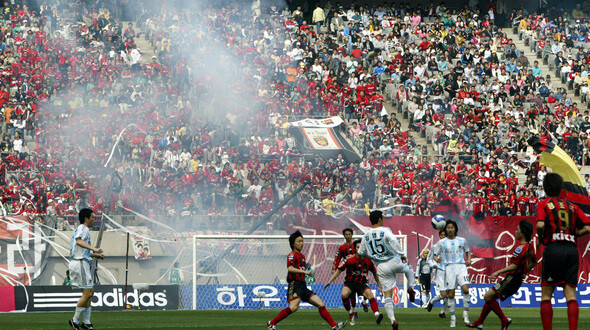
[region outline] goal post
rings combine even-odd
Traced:
[[[289,235],[192,235],[192,244],[191,303],[192,310],[226,309],[284,308],[288,304],[286,300],[287,281],[286,257],[291,251],[288,241]],[[315,274],[306,278],[307,285],[326,303],[328,308],[342,308],[341,292],[345,274],[341,274],[326,291],[322,288],[328,281],[332,272],[332,266],[339,247],[345,242],[342,235],[304,235],[304,247],[302,252],[306,257],[307,264]],[[394,294],[394,301],[397,307],[408,307],[407,287],[409,283],[403,274],[397,274],[397,300]],[[382,303],[383,298],[376,285],[372,275],[369,275],[368,282],[377,300]],[[407,235],[395,235],[404,250],[407,256]],[[312,306],[302,302],[301,308],[308,308]],[[352,239],[361,239],[363,235],[355,235]]]

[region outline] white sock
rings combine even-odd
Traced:
[[[387,314],[392,323],[392,325],[395,320],[394,311],[394,307],[392,298],[386,298],[384,302],[384,306]]]
[[[349,315],[354,313],[353,309],[351,308],[349,311],[348,309]]]
[[[91,314],[91,307],[87,307],[84,312],[83,315],[84,323],[87,324],[91,324],[90,318]]]
[[[455,299],[450,299],[449,297],[448,302],[450,315],[453,316],[455,315]]]
[[[449,307],[448,302],[448,298],[444,298],[444,302],[443,300],[441,311],[440,314],[445,313],[446,309]]]
[[[412,268],[408,264],[408,269],[405,273],[405,275],[407,279],[409,285],[411,286],[411,283],[414,283],[415,278],[415,274]]]
[[[75,312],[75,314],[73,318],[74,323],[78,324],[79,322],[79,320],[82,314],[86,308],[80,307],[76,307]]]
[[[463,294],[463,309],[466,311],[468,311],[470,306],[470,295],[468,292],[467,294]]]
[[[352,310],[353,313],[356,313],[357,312],[357,308],[355,307],[353,307]]]
[[[437,295],[433,298],[432,299],[430,302],[433,304],[443,299],[441,295],[439,294]]]
[[[424,304],[428,302],[428,294],[426,293],[422,293],[422,303]]]

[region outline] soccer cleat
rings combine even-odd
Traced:
[[[431,312],[434,304],[430,301],[429,303],[428,301],[428,304],[426,308],[428,312]]]
[[[355,325],[356,323],[357,313],[355,312],[353,312],[349,314],[349,317],[350,325]]]
[[[366,301],[367,300],[362,300],[361,304],[362,304],[364,312],[367,313],[369,309],[369,307]]]
[[[504,330],[508,329],[508,328],[512,321],[512,319],[508,318],[507,317],[506,321],[502,322],[501,325],[501,329]]]
[[[338,330],[342,329],[347,325],[347,321],[341,321],[343,322],[338,322],[337,325],[332,328],[332,330]]]
[[[85,324],[87,323],[84,323],[80,324],[80,329],[93,330],[94,330],[94,328],[92,324],[91,323]]]
[[[397,321],[395,320],[392,324],[392,329],[394,330],[398,330],[398,328],[399,326]]]
[[[72,320],[74,319],[70,319],[68,322],[71,327],[75,329],[80,329],[79,324],[76,323]]]
[[[410,302],[412,302],[412,304],[415,300],[415,292],[413,288],[412,287],[408,287],[407,292],[408,293]]]
[[[470,328],[483,329],[483,325],[482,324],[478,324],[474,322],[475,323],[466,324],[467,327]]]
[[[456,327],[456,319],[454,315],[451,316],[450,327]]]
[[[384,314],[378,312],[378,315],[376,317],[376,323],[379,325],[382,321],[384,317]]]
[[[437,315],[441,318],[446,318],[446,314],[443,312],[442,312]]]
[[[465,324],[469,324],[470,323],[469,319],[469,315],[467,310],[466,312],[464,309],[463,313],[463,317],[464,321]]]
[[[275,325],[271,325],[270,321],[268,321],[267,324],[266,323],[268,329],[271,330],[276,330],[276,326]]]

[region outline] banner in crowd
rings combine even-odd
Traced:
[[[139,235],[131,235],[131,240],[132,246],[136,260],[140,260],[151,259],[151,252],[150,245],[148,240],[144,239],[144,237],[152,237],[150,230],[144,226],[138,226],[136,227],[132,226],[127,227],[134,232]]]
[[[330,128],[338,126],[342,124],[343,122],[342,118],[337,116],[328,118],[318,119],[307,118],[299,121],[294,122],[290,122],[289,125],[296,127],[311,127],[326,128]]]
[[[488,217],[479,222],[472,218],[465,220],[458,218],[453,218],[459,225],[458,236],[464,237],[468,241],[473,253],[472,266],[468,268],[471,283],[490,283],[489,276],[494,272],[507,266],[510,262],[512,251],[518,244],[514,233],[518,224],[523,219],[535,224],[534,217]],[[438,231],[432,228],[429,217],[423,216],[394,216],[383,219],[385,226],[390,227],[393,233],[399,235],[407,235],[408,259],[414,268],[420,252],[425,248],[431,249],[438,240]],[[354,229],[356,234],[360,234],[370,226],[369,217],[365,215],[343,216],[337,218],[325,215],[307,216],[307,222],[305,226],[290,226],[286,222],[287,234],[299,229],[304,235],[339,235],[344,228],[350,227]],[[588,255],[590,248],[589,234],[578,239],[578,248],[580,257],[579,278],[579,283],[590,283],[590,259]],[[536,283],[540,281],[541,266],[539,263],[528,275],[524,280],[528,283]],[[543,251],[536,251],[537,260],[541,258]]]
[[[313,149],[320,150],[327,150],[342,149],[340,144],[334,135],[330,128],[301,128],[302,132],[303,132],[305,137],[308,141]]]
[[[94,287],[94,295],[91,303],[93,310],[121,310],[125,308],[125,301],[135,309],[156,310],[175,310],[179,308],[179,285],[152,285],[146,290],[135,290],[130,284],[127,288],[127,295],[125,295],[125,285],[98,285]],[[78,301],[82,294],[81,290],[74,289],[69,286],[26,286],[26,287],[14,287],[14,306],[15,310],[38,311],[73,311]]]
[[[16,216],[12,217],[0,217],[0,286],[14,286],[18,284],[27,285],[31,283],[36,277],[40,275],[47,260],[44,256],[48,253],[49,249],[48,244],[42,239],[48,235],[41,227],[32,225],[32,221],[21,216]]]
[[[289,305],[286,298],[287,292],[287,284],[274,284],[262,285],[197,285],[197,310],[245,309],[280,309]],[[510,298],[500,303],[501,307],[540,307],[541,297],[541,287],[537,284],[523,284],[517,293]],[[337,308],[342,308],[342,301],[341,296],[342,284],[334,284],[323,290],[323,284],[309,284],[308,287],[313,291],[325,302],[328,309]],[[471,284],[470,289],[471,307],[483,307],[485,302],[484,296],[492,284]],[[590,285],[584,284],[578,286],[579,295],[578,300],[580,307],[586,308],[590,307]],[[192,309],[192,290],[190,285],[186,285],[182,291],[187,293],[183,295],[183,306],[187,309]],[[567,307],[562,288],[558,288],[552,303],[554,307]],[[382,308],[384,299],[376,284],[370,284],[372,290],[378,303]],[[401,287],[398,287],[398,294],[394,301],[398,307],[402,307],[405,296]],[[457,306],[462,306],[463,294],[457,289],[455,301]],[[408,302],[408,308],[418,308],[423,303],[418,299],[413,303]],[[313,308],[309,303],[301,303],[300,308]],[[433,284],[431,291],[431,296],[438,292]],[[441,302],[437,302],[434,307],[439,307]]]

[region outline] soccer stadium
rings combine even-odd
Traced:
[[[445,327],[520,329],[590,329],[590,122],[590,1],[424,0],[415,1],[347,0],[8,0],[0,8],[0,329],[121,329],[142,328],[337,329],[348,328],[437,329]]]

